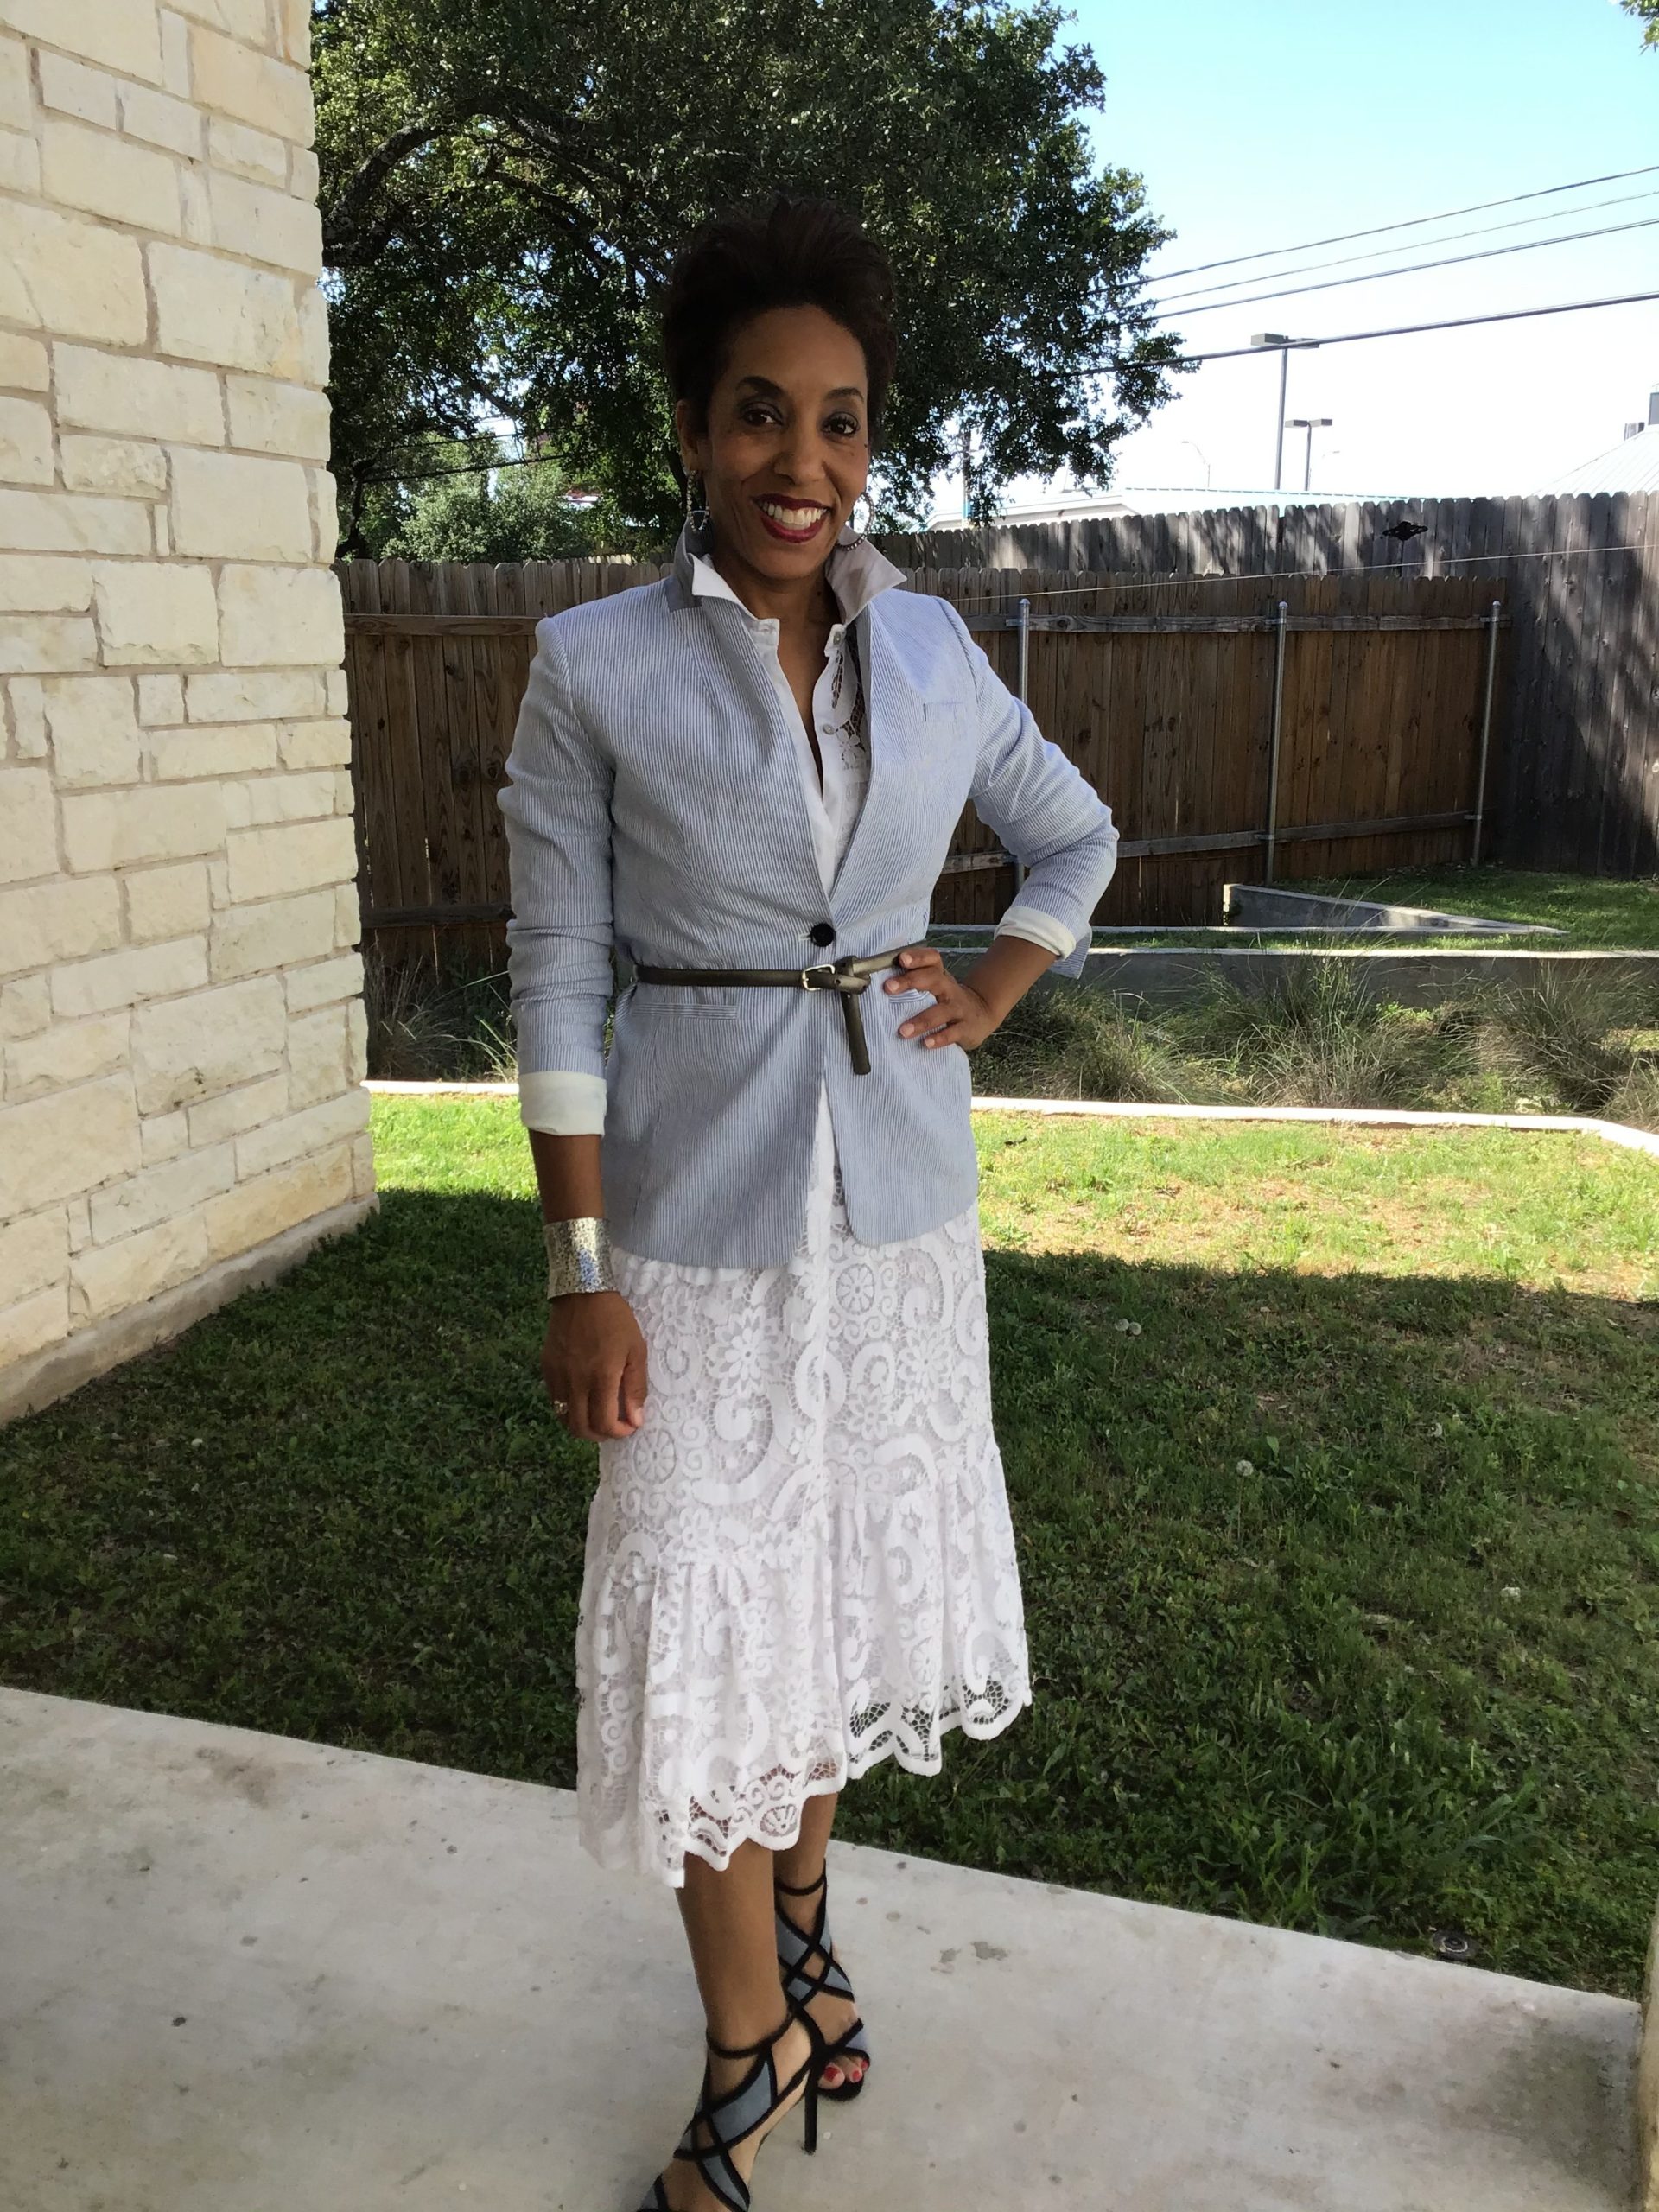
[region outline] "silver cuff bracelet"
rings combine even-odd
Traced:
[[[543,1223],[544,1241],[549,1265],[547,1298],[614,1288],[607,1225],[602,1217]]]

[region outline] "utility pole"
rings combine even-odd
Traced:
[[[1301,427],[1306,433],[1305,463],[1304,492],[1311,490],[1311,463],[1312,432],[1315,427],[1332,427],[1333,418],[1291,418],[1287,427]]]
[[[1280,332],[1254,334],[1249,341],[1251,347],[1281,351],[1281,365],[1275,433],[1275,452],[1274,487],[1276,491],[1282,486],[1283,430],[1286,426],[1285,410],[1287,399],[1288,353],[1293,347],[1301,350],[1317,350],[1319,341],[1297,340]]]

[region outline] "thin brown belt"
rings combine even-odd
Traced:
[[[750,987],[778,987],[833,990],[841,995],[849,1045],[855,1073],[869,1074],[871,1066],[859,999],[868,988],[874,975],[895,964],[900,948],[880,955],[842,957],[833,962],[801,969],[702,969],[637,965],[634,976],[643,983]]]

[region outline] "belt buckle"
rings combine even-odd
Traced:
[[[821,963],[799,971],[799,978],[802,988],[806,989],[836,988],[836,971],[833,963]],[[828,981],[814,982],[814,977],[828,978]]]

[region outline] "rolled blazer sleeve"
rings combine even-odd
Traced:
[[[1026,880],[1002,919],[1004,925],[1027,912],[1045,915],[1076,938],[1072,950],[1054,963],[1052,973],[1079,976],[1088,955],[1092,914],[1114,872],[1118,837],[1109,807],[1055,744],[1043,737],[1030,713],[1002,684],[954,607],[942,601],[967,658],[974,686],[979,727],[979,753],[970,797],[982,819],[1027,868]]]
[[[556,620],[542,623],[499,799],[506,829],[513,916],[508,925],[509,974],[521,1074],[554,1071],[604,1079],[603,1027],[613,985],[611,772],[575,709]]]

